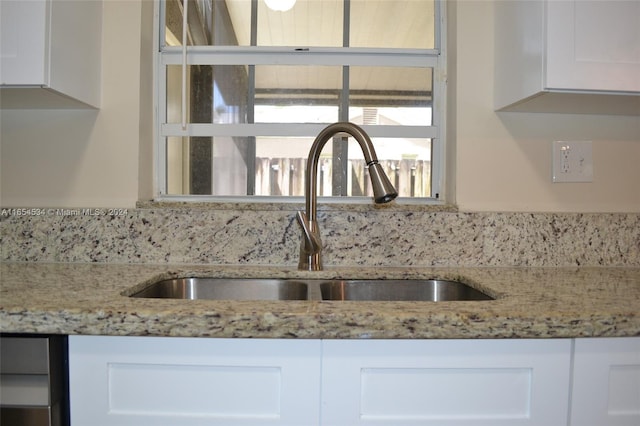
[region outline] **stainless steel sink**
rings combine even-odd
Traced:
[[[203,277],[169,279],[156,282],[129,296],[137,298],[202,299],[227,300],[306,300],[347,301],[428,301],[433,302],[444,301],[493,300],[490,296],[462,282],[449,280],[429,279],[396,280],[386,279],[358,280],[278,279],[266,278],[244,279]]]
[[[320,284],[321,293],[324,300],[363,301],[447,301],[492,300],[493,298],[459,281],[429,279],[431,280],[349,280],[325,282]]]
[[[306,300],[308,296],[308,286],[303,282],[294,280],[274,279],[240,279],[218,278],[176,278],[157,282],[130,296],[132,297],[145,298],[199,299],[232,300]]]

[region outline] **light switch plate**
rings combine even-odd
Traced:
[[[554,183],[567,182],[593,182],[593,168],[592,145],[592,141],[553,141],[553,165],[552,170],[553,174],[552,179]]]

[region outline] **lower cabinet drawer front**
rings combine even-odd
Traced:
[[[567,418],[571,344],[569,340],[545,341],[540,340],[482,341],[382,341],[362,341],[358,342],[326,341],[323,348],[323,423],[327,425],[466,425],[470,426],[529,425],[547,426],[566,425]]]
[[[229,425],[316,425],[319,417],[320,341],[277,341],[273,340],[144,338],[126,337],[84,337],[70,339],[70,372],[71,426],[95,425],[178,426],[222,424]]]

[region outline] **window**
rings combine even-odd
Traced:
[[[304,196],[304,172],[308,151],[316,135],[329,123],[348,120],[362,126],[371,137],[381,163],[403,198],[439,199],[444,160],[443,129],[445,60],[442,50],[442,1],[438,0],[166,0],[160,2],[158,73],[158,183],[160,199],[240,196],[287,197]],[[325,146],[320,165],[319,196],[370,196],[362,154],[354,139],[339,136]],[[287,11],[275,10],[280,2],[293,4]]]

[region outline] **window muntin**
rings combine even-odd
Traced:
[[[292,12],[334,4],[334,10],[340,10],[341,30],[330,33],[340,35],[342,45],[361,44],[367,49],[336,47],[325,37],[311,43],[294,30],[300,44],[287,35],[287,42],[267,41],[258,34],[275,25],[261,15],[283,19],[287,13],[268,11],[262,0],[209,1],[211,11],[227,8],[228,16],[221,34],[211,35],[208,43],[192,47],[197,37],[189,36],[187,94],[188,100],[187,129],[180,128],[181,114],[176,106],[182,91],[179,76],[182,70],[179,44],[168,27],[166,42],[160,53],[160,89],[165,109],[161,110],[159,135],[160,169],[166,172],[158,178],[160,196],[188,195],[239,196],[251,195],[300,196],[303,185],[299,182],[286,183],[286,179],[305,179],[295,171],[303,164],[314,136],[328,123],[347,120],[363,125],[374,141],[381,162],[389,164],[387,172],[409,184],[398,184],[401,197],[434,197],[439,190],[440,179],[433,180],[440,172],[442,130],[439,126],[441,112],[435,107],[444,85],[435,81],[436,68],[442,68],[435,29],[437,2],[421,0],[397,1],[355,1],[298,0]],[[385,46],[357,42],[359,29],[366,26],[366,20],[353,17],[370,5],[383,10],[393,3],[399,8],[418,9],[431,17],[431,24],[418,20],[420,42],[413,45],[400,37],[388,38]],[[323,149],[323,195],[366,195],[366,189],[352,184],[353,179],[359,180],[356,162],[360,151],[357,146],[337,138]],[[235,13],[252,17],[244,24],[240,25]],[[219,22],[221,13],[214,13],[209,22]],[[283,157],[274,146],[284,148],[288,155]],[[207,0],[198,0],[202,10],[206,10]],[[167,8],[177,1],[166,0]],[[273,152],[263,152],[270,145]]]

